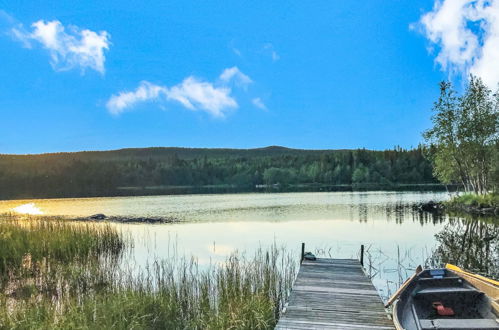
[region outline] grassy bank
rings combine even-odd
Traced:
[[[457,196],[448,201],[444,203],[445,208],[449,210],[462,211],[472,213],[499,214],[499,194],[495,193],[490,193],[485,195],[469,194],[465,194]]]
[[[0,309],[0,329],[61,329],[74,328],[97,329],[126,329],[130,328],[147,329],[159,328],[178,329],[270,329],[274,327],[295,274],[295,262],[275,247],[259,251],[252,257],[234,254],[223,263],[201,271],[197,261],[178,258],[155,261],[142,270],[129,271],[121,257],[132,243],[112,226],[100,223],[76,223],[55,219],[0,219],[1,282],[0,305],[7,307]]]

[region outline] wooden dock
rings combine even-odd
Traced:
[[[382,301],[372,283],[365,274],[358,260],[348,259],[318,259],[314,261],[303,261],[284,312],[275,329],[323,329],[354,330],[368,329],[372,330],[385,329],[395,329],[393,323],[387,316]]]

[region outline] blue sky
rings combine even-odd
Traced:
[[[453,57],[453,44],[446,42],[446,33],[452,34],[452,19],[448,23],[445,4],[440,3],[441,14],[433,1],[260,1],[256,2],[222,1],[60,1],[48,4],[43,1],[0,1],[0,81],[0,153],[33,153],[157,146],[212,147],[248,148],[277,145],[299,148],[362,148],[379,149],[417,146],[421,139],[421,131],[429,127],[432,104],[438,96],[438,82],[456,73],[483,72],[487,62],[478,62],[476,53],[468,58]],[[433,10],[433,14],[421,29],[422,17]]]

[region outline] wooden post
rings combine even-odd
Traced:
[[[360,258],[360,263],[363,268],[364,264],[364,246],[362,243],[361,247]]]
[[[301,250],[301,255],[300,264],[302,263],[304,259],[305,249],[305,243],[302,243]]]

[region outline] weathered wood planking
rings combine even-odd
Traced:
[[[374,330],[395,329],[392,321],[388,318],[380,298],[372,283],[366,276],[358,260],[349,259],[318,259],[314,261],[303,261],[284,312],[275,329],[321,329],[356,330],[369,329]]]

